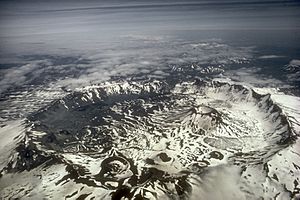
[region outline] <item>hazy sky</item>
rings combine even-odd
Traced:
[[[300,1],[292,0],[268,0],[222,1],[218,0],[202,1],[160,1],[156,0],[148,1],[116,1],[98,1],[94,0],[82,1],[69,0],[61,1],[47,1],[43,0],[39,1],[7,1],[0,1],[1,8],[0,15],[0,38],[1,52],[15,52],[37,46],[50,48],[83,48],[87,47],[91,48],[98,42],[112,41],[112,39],[129,35],[145,35],[157,36],[166,32],[173,33],[184,30],[246,30],[250,29],[259,30],[265,29],[272,30],[294,30],[300,28]]]

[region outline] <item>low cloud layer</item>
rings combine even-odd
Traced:
[[[219,40],[213,40],[196,43],[189,43],[178,40],[160,39],[160,40],[149,38],[143,39],[130,36],[132,43],[127,43],[126,46],[118,45],[103,49],[94,53],[87,54],[82,57],[68,57],[60,56],[54,57],[37,55],[24,63],[21,67],[15,67],[1,70],[3,75],[0,88],[0,93],[12,87],[23,85],[37,85],[53,83],[60,87],[68,87],[72,89],[83,86],[97,83],[108,80],[113,77],[131,77],[137,75],[147,78],[163,78],[170,74],[172,71],[183,72],[187,70],[195,70],[200,71],[209,66],[223,68],[231,64],[246,63],[252,58],[252,48],[240,47],[233,47],[226,44]],[[68,59],[72,61],[67,63]]]

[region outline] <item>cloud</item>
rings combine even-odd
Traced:
[[[71,57],[55,56],[36,55],[34,56],[25,56],[22,61],[22,64],[16,64],[16,66],[2,69],[0,69],[1,74],[0,77],[0,94],[6,92],[7,90],[14,91],[17,87],[20,91],[20,88],[27,89],[33,86],[43,86],[47,85],[56,81],[62,77],[71,77],[75,78],[78,77],[79,72],[85,71],[90,66],[87,60],[83,60],[79,57],[72,59]]]
[[[288,80],[289,81],[291,82],[296,81],[300,81],[300,60],[296,59],[294,59],[290,61],[289,64],[285,65],[284,70],[285,68],[285,70],[288,74],[286,75]]]
[[[40,67],[39,62],[31,62],[33,63],[26,64],[20,67],[16,67],[5,69],[7,70],[2,70],[3,76],[0,81],[0,94],[9,88],[12,87],[18,86],[26,82],[27,80],[26,74],[27,74],[34,71],[35,70]]]
[[[213,200],[225,200],[229,199],[234,200],[241,200],[246,199],[245,194],[241,191],[240,184],[240,170],[237,166],[220,165],[220,166],[208,168],[204,176],[197,184],[199,186],[195,188],[190,198],[192,200],[204,200],[208,199]]]
[[[293,66],[295,66],[300,67],[300,60],[294,59],[290,61],[288,65]]]
[[[124,45],[117,44],[113,46],[103,48],[100,52],[97,51],[91,54],[87,54],[86,57],[90,62],[88,67],[86,67],[78,77],[61,77],[57,84],[71,89],[97,83],[108,80],[112,77],[121,77],[128,78],[138,76],[145,78],[162,78],[166,77],[175,71],[179,73],[183,73],[192,69],[201,76],[200,72],[208,66],[213,67],[218,67],[221,73],[223,67],[228,67],[232,64],[248,63],[252,58],[252,48],[239,48],[228,45],[219,40],[212,40],[204,41],[199,43],[187,42],[170,38],[152,38],[137,36],[136,38],[132,36],[133,40]]]
[[[245,68],[244,67],[238,69],[225,71],[224,76],[229,78],[235,81],[242,82],[240,83],[245,84],[256,87],[279,87],[283,88],[284,87],[288,87],[288,85],[281,81],[269,75],[264,75],[266,74],[261,73],[261,68],[257,67]]]
[[[274,55],[262,55],[264,56],[259,56],[258,59],[268,59],[281,58],[286,56]]]

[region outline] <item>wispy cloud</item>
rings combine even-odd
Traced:
[[[289,81],[292,82],[298,82],[299,84],[300,80],[300,60],[296,59],[294,59],[290,61],[289,64],[288,64],[284,67],[285,71],[287,71],[288,74],[286,75]]]
[[[256,87],[271,87],[275,88],[279,87],[282,88],[286,87],[290,87],[289,85],[269,75],[269,76],[262,73],[261,72],[261,68],[257,67],[253,67],[251,68],[243,68],[232,70],[227,70],[224,74],[224,76],[229,78],[242,84],[244,84]]]
[[[268,59],[281,58],[286,56],[276,55],[265,55],[257,57],[260,59]]]

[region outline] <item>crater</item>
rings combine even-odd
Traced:
[[[72,173],[77,175],[81,182],[110,191],[111,196],[137,197],[146,193],[156,199],[161,193],[166,195],[171,191],[179,191],[175,194],[180,197],[188,195],[192,190],[194,184],[191,180],[191,174],[200,174],[204,172],[204,168],[229,163],[236,165],[258,165],[263,160],[267,161],[277,152],[295,141],[295,135],[287,118],[283,113],[280,107],[273,102],[270,95],[261,95],[249,88],[239,85],[232,85],[227,83],[211,81],[196,80],[174,84],[158,81],[122,82],[109,82],[84,88],[52,103],[48,106],[29,116],[27,123],[29,127],[17,158],[13,159],[10,163],[17,162],[15,166],[11,164],[5,169],[9,172],[15,171],[30,170],[29,167],[35,168],[49,158],[54,158],[68,166],[73,166]],[[23,144],[30,144],[30,151],[24,151],[29,148]],[[81,171],[75,173],[77,168]],[[21,168],[16,166],[26,166]]]

